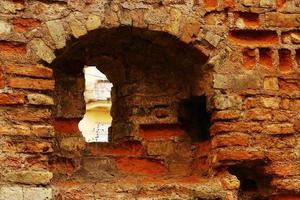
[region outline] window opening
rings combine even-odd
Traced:
[[[111,125],[112,119],[110,112],[112,103],[111,102],[111,90],[113,86],[109,81],[106,76],[102,73],[94,66],[85,66],[84,69],[85,85],[85,89],[84,96],[86,104],[86,112],[83,119],[79,123],[79,128],[85,138],[86,142],[108,142],[109,129]]]

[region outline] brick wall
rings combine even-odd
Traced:
[[[299,199],[300,187],[299,171],[300,95],[300,35],[299,31],[300,3],[296,0],[285,1],[281,0],[193,0],[151,0],[113,1],[87,0],[19,1],[2,0],[0,4],[0,114],[0,199],[26,200],[55,199],[176,199]],[[85,143],[77,125],[84,113],[83,86],[83,65],[96,65],[114,85],[112,114],[113,120],[110,136],[110,143]],[[206,124],[210,125],[209,132],[205,132]],[[205,137],[197,136],[206,133]]]

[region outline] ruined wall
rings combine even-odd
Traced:
[[[49,1],[27,0],[1,0],[0,5],[0,116],[0,199],[24,200],[57,199],[197,199],[299,199],[300,187],[299,168],[300,134],[300,35],[299,30],[300,4],[298,0],[147,0],[53,0]],[[96,65],[113,83],[113,121],[109,143],[85,143],[78,129],[78,123],[84,113],[83,88],[83,65]]]

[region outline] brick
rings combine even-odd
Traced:
[[[280,105],[281,99],[276,97],[269,97],[267,98],[262,98],[262,102],[264,107],[266,108],[279,109]]]
[[[294,126],[293,124],[287,123],[282,123],[280,124],[275,124],[265,125],[263,130],[264,130],[265,133],[275,135],[280,135],[293,134],[295,133]]]
[[[251,27],[256,27],[260,26],[260,23],[259,14],[255,13],[247,12],[239,12],[234,14],[236,19],[235,23],[237,27],[242,29],[246,27],[246,28]]]
[[[256,56],[255,49],[244,49],[243,52],[243,62],[244,68],[248,70],[252,70],[255,67],[256,63]]]
[[[112,159],[106,158],[84,158],[82,162],[82,167],[85,171],[86,170],[88,176],[97,178],[100,177],[104,179],[107,178],[112,178],[116,173],[116,168]]]
[[[266,173],[273,175],[284,177],[285,176],[296,176],[300,175],[300,170],[299,172],[300,164],[298,163],[290,163],[286,162],[283,164],[275,164],[265,167]]]
[[[237,31],[233,31],[229,32],[228,38],[231,43],[234,44],[244,46],[250,46],[248,47],[255,46],[253,47],[260,46],[275,46],[279,43],[279,39],[277,33],[274,31],[251,30],[250,30],[235,30]]]
[[[212,147],[214,148],[230,146],[247,146],[249,145],[251,140],[250,140],[249,136],[245,135],[237,135],[229,134],[231,135],[222,136],[224,135],[219,135],[215,136],[212,140]]]
[[[116,164],[117,168],[120,172],[132,174],[143,175],[156,176],[160,175],[164,175],[166,174],[166,170],[165,166],[158,162],[150,160],[145,159],[129,158],[118,158],[120,159],[116,159]]]
[[[291,51],[287,49],[281,49],[278,51],[279,57],[279,70],[284,73],[288,73],[292,71],[293,69],[291,54]]]
[[[59,143],[61,150],[67,151],[69,152],[73,152],[74,154],[79,152],[85,149],[86,147],[86,143],[83,137],[64,137],[66,138],[62,138]]]
[[[179,137],[184,135],[184,131],[177,125],[162,125],[158,126],[154,125],[149,125],[151,126],[142,126],[140,130],[140,134],[143,138],[150,139],[163,138],[165,139],[170,138]]]
[[[300,84],[298,80],[289,79],[285,80],[283,79],[279,79],[278,81],[279,89],[283,92],[288,94],[291,95],[296,93],[297,95],[300,91]]]
[[[5,84],[4,79],[5,81],[4,76],[1,66],[0,69],[0,88],[4,88]]]
[[[289,104],[289,109],[295,111],[300,111],[300,100],[291,100]]]
[[[15,77],[12,77],[8,78],[8,86],[14,88],[24,89],[41,90],[54,90],[54,82],[53,80],[35,79],[27,78]]]
[[[35,122],[39,122],[46,121],[51,118],[51,114],[50,110],[46,109],[33,109],[26,108],[22,109],[11,109],[5,113],[5,117],[8,119],[18,121]]]
[[[223,149],[218,151],[217,151],[214,156],[213,162],[215,163],[220,162],[231,161],[235,161],[239,162],[244,161],[261,160],[265,158],[265,156],[263,152],[261,151],[254,150],[240,149],[233,149],[229,150]]]
[[[36,77],[47,78],[51,78],[53,74],[53,70],[47,67],[44,67],[40,65],[28,65],[14,64],[12,65],[8,65],[5,67],[6,73],[13,74],[29,76]]]
[[[51,200],[53,195],[52,193],[52,189],[51,188],[33,187],[24,187],[23,192],[24,190],[24,200]]]
[[[278,79],[274,77],[268,77],[264,79],[264,89],[267,90],[272,90],[274,91],[279,90],[278,81]]]
[[[7,123],[3,122],[5,123],[0,123],[0,135],[21,135],[25,136],[30,135],[31,131],[30,132],[30,127],[25,125],[18,125]]]
[[[72,174],[75,170],[74,162],[71,158],[67,158],[63,157],[54,156],[49,159],[49,167],[52,172],[56,174]]]
[[[212,116],[211,120],[213,121],[224,120],[228,120],[237,119],[241,116],[241,112],[236,110],[225,110],[221,111],[217,111],[212,114]]]
[[[300,21],[298,20],[300,16],[300,14],[285,14],[277,12],[271,12],[265,14],[265,22],[267,26],[272,27],[285,27],[290,28],[295,27],[295,28],[300,26]]]
[[[14,29],[16,32],[23,33],[29,30],[37,27],[40,26],[41,22],[40,21],[36,19],[24,18],[15,18],[14,17],[13,22]]]
[[[141,155],[142,153],[142,146],[140,142],[136,141],[132,141],[128,142],[125,142],[113,145],[112,144],[108,144],[90,145],[88,147],[90,151],[93,156],[109,156],[118,157],[127,156],[136,157]]]
[[[210,10],[213,9],[217,8],[218,4],[218,1],[216,0],[204,0],[205,8]]]
[[[0,41],[0,53],[5,56],[9,56],[18,55],[22,56],[26,55],[27,51],[26,49],[26,45],[22,43],[13,43],[2,41]]]
[[[16,172],[16,171],[14,172],[9,172],[4,174],[4,180],[15,183],[29,184],[36,185],[47,185],[50,181],[52,179],[53,175],[51,172],[45,171],[20,171]]]
[[[55,129],[56,132],[61,136],[80,136],[81,132],[79,129],[78,125],[81,119],[55,119],[57,120],[53,121],[53,125]]]
[[[12,94],[6,94],[0,93],[0,105],[7,105],[24,104],[25,102],[25,95],[23,94],[14,93]]]
[[[55,132],[53,126],[49,125],[32,125],[31,128],[31,134],[36,136],[39,137],[53,137],[55,136]]]
[[[256,122],[234,122],[226,123],[216,122],[210,127],[210,131],[212,135],[214,135],[218,133],[231,132],[245,132],[243,133],[261,132],[262,130],[262,128],[260,124]]]
[[[265,67],[269,69],[272,69],[273,63],[273,53],[271,49],[267,48],[260,48],[259,51],[259,64],[260,64]]]
[[[298,200],[300,199],[300,195],[284,194],[280,194],[278,195],[274,195],[270,197],[270,200]]]
[[[204,141],[202,142],[196,143],[195,146],[196,144],[196,149],[194,154],[195,154],[194,156],[198,158],[199,157],[207,157],[211,149],[211,145],[212,145],[210,141]]]
[[[227,8],[234,8],[236,3],[235,0],[224,0],[223,4],[224,2],[224,7]]]
[[[271,116],[270,110],[266,109],[256,108],[252,109],[250,109],[246,111],[245,110],[244,117],[247,120],[259,121],[270,120],[272,119],[272,114]]]
[[[19,140],[15,139],[16,140],[6,141],[3,145],[3,151],[6,152],[28,153],[50,153],[54,151],[52,142],[40,141],[31,141],[33,140],[23,141]]]
[[[276,6],[276,0],[260,0],[260,6],[262,7],[271,8],[275,8]]]

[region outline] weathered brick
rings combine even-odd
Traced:
[[[267,48],[260,48],[259,51],[259,64],[260,64],[269,69],[272,69],[273,63],[273,53],[271,49]]]
[[[250,46],[248,47],[255,46],[253,47],[260,46],[276,46],[279,42],[279,38],[276,32],[272,31],[268,31],[248,30],[235,30],[237,31],[233,31],[229,32],[228,38],[231,43],[238,45],[245,46]]]
[[[277,8],[281,8],[285,5],[286,1],[287,0],[277,0]]]
[[[293,69],[291,53],[291,51],[287,49],[281,49],[278,51],[279,57],[279,67],[280,71],[284,73],[288,73],[292,71]]]
[[[218,4],[218,1],[216,0],[204,0],[205,8],[210,10],[213,9],[217,8]]]
[[[221,150],[220,150],[215,153],[213,161],[214,163],[228,161],[235,161],[239,162],[243,161],[260,160],[264,159],[265,157],[264,152],[256,150],[238,149],[223,149]]]
[[[23,94],[14,93],[10,94],[0,93],[0,105],[7,105],[24,104],[25,102],[25,95]]]
[[[14,88],[26,89],[39,90],[54,90],[54,82],[53,80],[35,79],[27,78],[15,77],[12,77],[8,78],[8,86]]]
[[[33,109],[25,108],[23,109],[11,109],[5,113],[5,117],[8,119],[14,120],[17,121],[38,122],[45,121],[51,118],[51,114],[50,110],[46,109]]]
[[[260,25],[259,14],[255,13],[247,12],[238,12],[236,13],[235,14],[235,25],[239,28],[241,29],[249,27],[258,27]]]
[[[300,92],[300,84],[298,80],[290,79],[285,79],[287,80],[281,79],[279,79],[278,82],[279,87],[280,91],[284,92],[285,93],[290,95],[295,94],[299,94]]]
[[[271,13],[266,13],[265,17],[266,19],[266,25],[270,27],[295,27],[295,28],[300,26],[300,21],[298,20],[300,16],[300,14],[285,14],[277,12],[269,12]]]
[[[165,166],[160,163],[159,162],[145,159],[129,158],[119,158],[121,159],[116,159],[116,165],[119,171],[125,173],[141,175],[145,175],[156,176],[163,175],[166,173],[166,169]]]
[[[256,63],[256,54],[254,49],[244,49],[243,52],[243,64],[245,68],[245,69],[250,70],[251,70],[255,67]]]
[[[264,84],[264,89],[267,90],[279,90],[278,81],[278,79],[274,77],[267,77],[266,79],[265,77]]]
[[[214,123],[210,128],[210,131],[212,135],[214,135],[218,133],[231,132],[242,132],[246,133],[251,132],[261,132],[262,130],[262,128],[260,124],[256,122],[234,122],[226,123],[216,122],[218,123]]]
[[[42,94],[35,93],[33,94],[29,94],[27,95],[28,103],[34,105],[54,105],[54,101],[52,97]]]
[[[177,125],[166,125],[158,126],[155,125],[151,126],[143,126],[140,133],[142,137],[148,139],[163,138],[167,139],[168,138],[179,137],[184,135],[184,131]]]
[[[242,98],[241,96],[232,94],[233,95],[217,95],[214,97],[213,104],[215,108],[220,110],[231,109],[241,109],[242,105]]]
[[[64,137],[66,138],[62,138],[59,143],[61,149],[65,151],[77,153],[85,149],[86,148],[86,144],[84,138],[82,137]]]
[[[22,187],[18,186],[3,186],[1,187],[0,188],[0,200],[23,200],[23,192]]]
[[[244,116],[246,120],[252,120],[257,121],[255,120],[259,121],[270,120],[272,119],[272,114],[271,116],[270,110],[258,108],[253,108],[255,109],[250,109],[246,111],[245,110]]]
[[[78,125],[81,120],[82,119],[55,119],[57,120],[53,121],[53,125],[55,129],[55,130],[59,135],[64,136],[80,136],[81,133],[79,129]]]
[[[54,151],[52,142],[42,141],[33,141],[31,140],[23,141],[15,139],[16,140],[6,141],[3,145],[3,151],[5,152],[9,152],[28,153],[50,153]]]
[[[265,169],[268,174],[280,176],[295,176],[300,175],[300,170],[299,172],[300,164],[298,163],[290,163],[287,162],[279,164],[274,164],[266,167]]]
[[[286,134],[293,134],[295,133],[294,126],[293,124],[287,123],[283,123],[279,124],[275,124],[265,125],[263,129],[264,132],[268,134],[278,134],[282,135],[281,134],[285,135]]]
[[[67,158],[63,157],[54,156],[49,159],[49,167],[51,171],[52,172],[56,174],[72,174],[75,170],[75,166],[74,162],[71,158]]]
[[[251,141],[249,136],[245,135],[237,134],[229,134],[231,135],[226,135],[224,136],[220,135],[215,136],[212,140],[212,147],[215,148],[219,147],[234,146],[247,146],[249,145]]]
[[[25,18],[14,18],[13,21],[14,30],[17,32],[22,33],[34,28],[38,27],[41,24],[39,20],[35,19]]]
[[[13,64],[11,65],[7,65],[5,68],[6,73],[13,74],[29,76],[45,78],[51,78],[53,74],[53,70],[47,67],[44,67],[40,65],[25,65],[17,64]]]
[[[267,98],[262,98],[262,100],[263,106],[267,108],[278,109],[280,105],[281,99],[276,97],[269,97]]]
[[[286,194],[280,194],[278,195],[274,195],[270,197],[270,200],[298,200],[300,199],[300,195]]]
[[[26,55],[27,51],[26,49],[26,45],[22,43],[13,43],[2,41],[0,41],[0,53],[5,56],[11,56],[15,55],[22,56]]]
[[[241,112],[236,110],[224,110],[220,111],[217,111],[212,114],[212,118],[211,119],[212,121],[223,120],[228,120],[237,119],[241,116]]]

